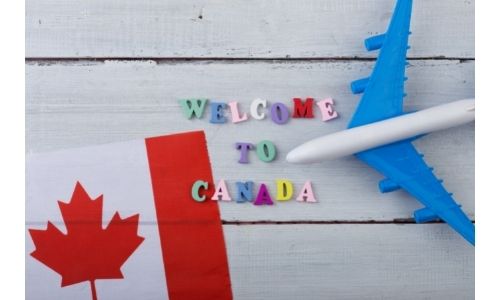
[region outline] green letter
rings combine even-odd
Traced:
[[[190,119],[195,115],[197,118],[201,118],[207,101],[207,99],[183,99],[185,100],[180,100],[180,103],[183,109],[183,111],[187,118]]]
[[[205,195],[201,196],[199,195],[199,191],[202,186],[205,190],[208,188],[208,182],[200,180],[198,180],[193,184],[192,188],[191,195],[194,200],[198,202],[202,202],[205,201],[206,196]]]

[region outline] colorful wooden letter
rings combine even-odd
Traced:
[[[193,115],[197,118],[201,118],[203,114],[208,99],[183,99],[179,101],[181,105],[184,113],[188,119],[192,119]]]
[[[314,102],[313,98],[307,98],[305,102],[306,103],[303,103],[301,98],[295,98],[293,99],[294,105],[294,111],[293,118],[314,118],[313,110],[313,106]]]
[[[291,181],[284,179],[280,179],[276,180],[276,187],[277,191],[276,198],[279,201],[286,201],[291,199],[293,195],[293,185]]]
[[[274,204],[270,195],[265,184],[261,184],[258,194],[255,201],[254,200],[254,205],[272,205]]]
[[[218,183],[216,187],[213,195],[211,199],[216,201],[220,200],[225,201],[231,201],[232,199],[230,198],[228,190],[224,179],[221,179]]]
[[[320,109],[322,116],[322,121],[328,121],[330,120],[338,117],[338,113],[337,112],[334,108],[334,102],[332,98],[327,98],[325,99],[316,103]]]
[[[202,180],[198,180],[193,184],[192,188],[191,193],[193,199],[198,202],[202,202],[205,201],[206,197],[205,195],[201,196],[200,195],[200,190],[203,186],[204,191],[208,189],[208,182]]]
[[[236,182],[238,192],[236,201],[239,203],[250,202],[252,202],[253,198],[253,183],[252,181],[249,181],[245,182]]]
[[[305,182],[303,187],[296,200],[300,202],[317,202],[317,200],[315,198],[311,183],[309,180]]]
[[[226,108],[227,104],[222,102],[212,102],[210,103],[211,109],[211,117],[210,122],[216,124],[222,124],[227,122],[226,118],[224,114],[224,109]]]
[[[244,121],[245,121],[249,118],[248,117],[246,113],[242,113],[244,114],[240,116],[239,110],[238,107],[238,102],[236,101],[231,101],[233,102],[229,102],[228,104],[230,108],[232,119],[232,123],[238,123]]]
[[[249,150],[253,149],[253,144],[249,143],[245,143],[239,142],[237,143],[236,144],[236,149],[239,150],[240,150],[240,158],[238,162],[243,164],[247,164],[249,162],[248,159],[248,154]]]
[[[264,113],[259,111],[259,107],[266,108],[267,106],[267,100],[263,100],[263,99],[258,98],[254,100],[253,100],[250,107],[250,113],[252,117],[253,118],[257,120],[261,120],[265,118],[265,114]]]
[[[286,106],[282,103],[276,103],[271,106],[271,117],[274,122],[281,125],[286,123],[288,121],[289,117],[289,112]]]
[[[256,145],[256,149],[258,158],[262,161],[266,162],[270,162],[274,160],[276,156],[276,148],[274,144],[270,141],[265,140]]]

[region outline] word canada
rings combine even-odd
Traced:
[[[273,199],[265,183],[260,184],[257,195],[255,197],[253,192],[254,184],[251,180],[244,182],[236,182],[236,203],[252,203],[255,205],[273,205],[274,203]],[[221,178],[213,191],[209,186],[208,181],[200,180],[195,181],[192,186],[191,193],[192,199],[198,202],[204,202],[209,196],[211,200],[218,201],[231,201],[233,200],[229,193],[225,180]],[[294,194],[294,185],[290,180],[284,179],[278,179],[276,182],[276,195],[275,199],[278,201],[288,201],[292,199]],[[316,203],[317,201],[314,194],[311,181],[307,180],[302,187],[294,201],[309,203]]]

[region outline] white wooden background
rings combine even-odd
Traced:
[[[235,299],[470,299],[474,297],[474,249],[443,224],[415,225],[411,219],[413,211],[421,206],[404,192],[381,195],[377,190],[378,174],[353,158],[347,158],[328,163],[308,166],[292,166],[285,163],[284,153],[306,139],[345,128],[359,98],[349,93],[349,82],[370,73],[375,53],[364,53],[363,39],[371,34],[383,32],[392,13],[394,0],[263,0],[257,1],[103,0],[26,0],[26,145],[29,153],[120,141],[194,129],[205,129],[215,177],[229,180],[247,179],[271,184],[276,178],[290,178],[300,187],[304,180],[312,179],[320,204],[279,203],[273,207],[258,207],[228,203],[221,204]],[[474,1],[442,0],[414,0],[406,109],[418,109],[474,95]],[[220,125],[209,124],[207,114],[203,120],[185,120],[178,105],[178,98],[199,97],[239,101],[247,111],[250,101],[257,97],[290,103],[293,96],[334,97],[341,117],[328,123],[318,120],[291,120],[287,126],[277,126],[269,120]],[[470,217],[474,219],[474,128],[472,124],[442,132],[434,133],[415,143]],[[279,152],[277,161],[266,165],[251,155],[251,164],[245,167],[236,162],[239,153],[232,148],[236,141],[257,141],[268,138],[276,143]]]

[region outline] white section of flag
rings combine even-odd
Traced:
[[[81,183],[93,200],[103,193],[103,229],[117,210],[123,218],[139,213],[138,235],[145,238],[142,244],[137,248],[123,265],[121,269],[125,279],[105,279],[96,281],[98,300],[115,299],[135,299],[168,299],[158,228],[156,222],[156,215],[145,142],[142,140],[59,151],[43,154],[27,155],[26,163],[26,299],[91,299],[91,291],[89,281],[61,288],[61,276],[29,255],[35,247],[27,229],[45,229],[49,220],[60,230],[65,233],[66,231],[57,201],[69,202],[77,181]]]

